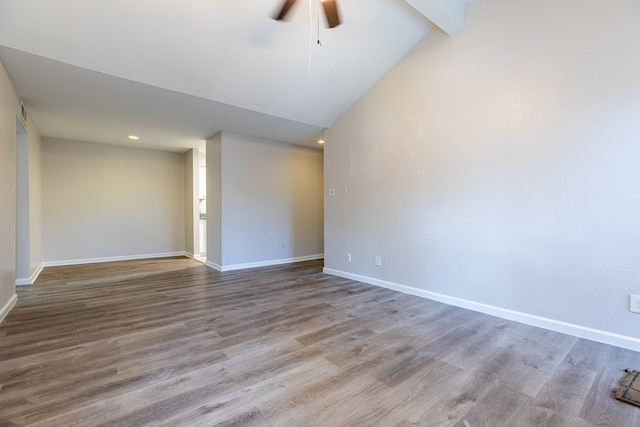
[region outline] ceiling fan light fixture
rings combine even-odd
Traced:
[[[273,16],[273,19],[279,21],[283,20],[295,2],[297,0],[285,0],[282,5],[281,9],[277,15]]]
[[[322,5],[326,19],[329,28],[333,28],[341,24],[337,6],[337,0],[319,0]],[[279,11],[273,18],[275,20],[280,21],[284,19],[290,10],[297,0],[284,0],[281,7]]]
[[[330,28],[334,28],[341,24],[337,6],[336,0],[321,0],[322,5],[325,13],[327,24]]]

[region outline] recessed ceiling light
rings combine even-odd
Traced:
[[[129,135],[128,138],[132,140],[137,140],[140,138],[137,136],[133,135]]]
[[[323,144],[326,142],[324,140],[320,139],[319,141],[318,139],[318,144]]]

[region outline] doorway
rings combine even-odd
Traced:
[[[198,216],[198,226],[199,224],[198,233],[199,237],[198,242],[198,247],[199,257],[206,260],[207,248],[206,240],[207,232],[206,194],[206,156],[200,153],[201,164],[199,165],[198,186],[199,207]]]
[[[192,216],[189,221],[193,224],[192,228],[193,242],[192,250],[193,252],[193,258],[201,262],[206,263],[207,251],[207,235],[206,182],[206,154],[205,150],[199,149],[193,149],[191,158],[193,187],[192,188],[192,199],[193,205]]]

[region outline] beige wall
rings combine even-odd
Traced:
[[[207,262],[215,266],[219,267],[223,265],[222,256],[222,190],[222,132],[218,132],[207,140],[206,145],[206,200],[207,222]]]
[[[16,123],[16,179],[17,183],[16,196],[16,266],[15,274],[16,278],[16,285],[19,285],[24,278],[28,278],[30,274],[30,231],[29,176],[30,175],[29,158],[29,139],[26,131],[21,123]]]
[[[21,129],[16,137],[17,141],[17,177],[18,181],[17,194],[17,201],[16,236],[17,240],[16,255],[16,285],[31,284],[42,267],[42,199],[41,176],[41,138],[38,130],[30,119],[28,120],[26,133]]]
[[[113,258],[120,258],[180,253],[185,251],[185,174],[183,154],[84,142],[64,141],[44,138],[42,145],[43,214],[43,258],[46,263],[62,263]]]
[[[42,175],[42,163],[41,159],[42,147],[41,137],[38,130],[33,122],[29,121],[27,130],[29,139],[29,214],[30,222],[29,235],[30,239],[29,268],[29,274],[31,280],[35,273],[42,268]]]
[[[0,320],[6,315],[15,295],[16,237],[16,125],[16,116],[18,112],[19,104],[18,98],[2,64],[0,63],[0,207]]]
[[[224,269],[241,268],[311,258],[321,257],[323,253],[323,206],[322,195],[323,155],[321,150],[223,132],[207,142],[207,205],[208,215],[213,222],[208,224],[211,239],[208,246],[209,261]],[[213,248],[211,243],[220,244],[220,249]]]
[[[639,245],[640,237],[640,142],[640,58],[638,54],[640,4],[635,0],[600,1],[596,0],[488,0],[468,5],[465,30],[450,38],[434,30],[325,134],[325,186],[338,188],[336,197],[325,196],[326,264],[329,271],[547,327],[640,349],[639,316],[628,311],[628,295],[640,293]],[[382,267],[374,266],[374,256],[382,256]],[[337,197],[344,185],[349,188],[349,195]],[[346,253],[352,252],[352,262],[347,262]]]
[[[23,281],[27,283],[41,266],[41,227],[42,223],[40,166],[41,142],[39,131],[29,116],[25,129],[27,133],[20,136],[21,152],[23,162],[21,166],[22,180],[18,186],[18,158],[17,117],[20,111],[19,99],[5,70],[0,62],[0,276],[0,321],[6,316],[16,300],[15,285],[17,281]],[[24,192],[21,201],[20,214],[24,221],[20,221],[21,227],[18,231],[18,220],[17,191],[18,187]],[[21,270],[19,275],[17,271],[19,266]]]

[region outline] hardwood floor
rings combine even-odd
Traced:
[[[614,400],[610,393],[622,376],[622,368],[640,368],[639,353],[512,322],[322,273],[322,261],[221,273],[186,258],[163,259],[45,268],[35,286],[18,288],[19,302],[0,326],[0,426],[28,425],[39,426],[366,426],[640,426],[640,408]]]

